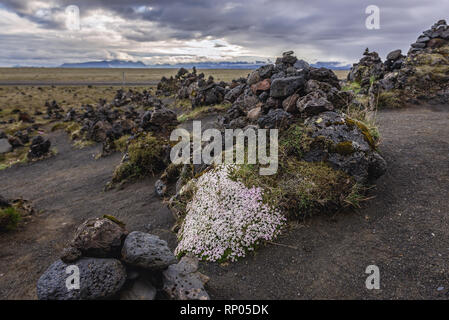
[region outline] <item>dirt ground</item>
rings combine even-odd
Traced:
[[[202,271],[210,277],[207,289],[213,299],[448,299],[449,292],[449,106],[437,108],[408,108],[403,110],[383,111],[378,114],[382,138],[381,151],[388,163],[388,172],[377,181],[377,188],[370,193],[375,197],[358,210],[318,216],[291,225],[275,243],[261,248],[254,254],[236,263],[222,264],[201,264]],[[71,148],[65,133],[55,132],[50,137],[59,154],[44,161],[0,171],[0,194],[9,198],[21,197],[31,200],[36,209],[43,210],[31,222],[15,232],[0,236],[0,299],[35,299],[35,285],[39,276],[58,256],[66,240],[70,238],[75,226],[88,217],[111,214],[127,222],[129,230],[142,230],[157,234],[167,241],[172,249],[176,246],[176,238],[169,230],[173,222],[172,213],[154,196],[153,179],[128,185],[121,190],[101,191],[120,160],[119,153],[96,161],[93,155],[100,151],[100,145],[80,150]],[[380,290],[365,289],[366,267],[373,264],[380,268]]]
[[[71,148],[71,142],[63,131],[50,134],[51,146],[56,146],[58,153],[55,157],[39,162],[11,168],[0,172],[0,194],[7,198],[23,197],[24,199],[31,200],[34,207],[41,212],[28,224],[15,232],[0,235],[0,299],[36,299],[36,281],[50,264],[56,260],[67,240],[71,238],[75,227],[88,218],[110,214],[126,222],[129,230],[137,230],[153,233],[168,241],[172,249],[176,244],[176,236],[169,231],[174,222],[172,214],[154,195],[154,178],[127,185],[121,190],[102,191],[104,187],[111,178],[114,168],[119,164],[121,157],[119,153],[97,160],[93,159],[101,150],[101,145],[80,149]]]

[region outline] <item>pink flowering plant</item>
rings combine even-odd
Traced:
[[[277,209],[262,202],[263,190],[257,187],[247,188],[242,182],[233,180],[229,177],[231,172],[235,169],[235,165],[221,165],[200,176],[196,184],[196,191],[186,209],[186,215],[179,233],[179,242],[175,252],[178,256],[189,252],[207,261],[220,261],[229,260],[233,261],[245,256],[248,251],[252,251],[259,242],[271,240],[277,236],[286,219]]]

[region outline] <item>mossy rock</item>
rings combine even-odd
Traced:
[[[354,126],[354,125],[358,127],[362,133],[365,139],[371,147],[372,149],[376,149],[377,140],[376,142],[376,140],[370,132],[369,128],[362,122],[361,121],[349,118],[346,118],[346,123],[350,126]]]
[[[125,223],[115,217],[111,215],[103,215],[103,218],[107,219],[123,227],[127,226],[126,225]]]
[[[355,150],[351,141],[343,141],[345,142],[341,142],[334,146],[334,150],[333,151],[342,155],[348,155],[353,154]]]

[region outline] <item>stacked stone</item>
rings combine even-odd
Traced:
[[[341,169],[353,176],[360,182],[365,182],[382,174],[385,169],[385,161],[377,154],[372,140],[367,132],[363,133],[361,127],[356,125],[339,111],[351,104],[354,96],[347,91],[342,91],[338,78],[331,70],[324,68],[312,68],[307,62],[297,59],[290,50],[277,59],[275,64],[263,66],[251,72],[245,82],[237,85],[227,93],[225,97],[232,105],[225,115],[219,119],[219,123],[224,129],[233,128],[245,128],[250,126],[267,129],[286,129],[294,122],[304,118],[312,139],[318,138],[312,135],[318,131],[318,127],[314,125],[313,121],[307,120],[315,116],[317,121],[325,117],[331,119],[341,119],[341,121],[328,122],[331,130],[321,130],[322,136],[336,145],[349,141],[354,147],[350,153],[331,156],[338,148],[328,148],[318,143],[313,145],[320,150],[311,150],[309,155],[304,158],[310,161],[328,161],[337,169]],[[363,63],[370,61],[379,61],[383,68],[382,62],[373,53],[368,53]],[[354,135],[347,136],[344,131],[350,132]]]
[[[138,300],[153,300],[157,298],[208,300],[209,296],[204,289],[204,284],[208,281],[207,277],[198,272],[198,261],[189,257],[184,257],[178,264],[175,257],[168,247],[166,242],[151,234],[136,231],[128,233],[123,223],[112,217],[106,216],[102,218],[89,219],[78,227],[73,238],[62,253],[61,258],[52,264],[39,279],[37,285],[37,295],[40,300],[84,300],[107,299]]]
[[[445,20],[440,20],[433,25],[430,29],[425,31],[420,35],[415,43],[411,44],[411,48],[408,53],[418,53],[428,48],[432,49],[440,47],[447,44],[449,40],[449,28]]]
[[[402,55],[402,51],[400,49],[392,51],[388,54],[385,63],[384,63],[386,72],[389,72],[400,69],[402,66],[405,60],[406,56]]]
[[[382,78],[385,72],[385,67],[382,61],[377,52],[370,52],[368,48],[364,52],[363,56],[358,63],[354,64],[349,73],[346,79],[351,82],[357,82],[363,88],[368,89],[373,80],[377,80]]]
[[[71,139],[85,138],[92,141],[104,143],[105,148],[112,145],[113,141],[125,135],[133,134],[139,131],[153,131],[157,132],[170,129],[178,124],[176,113],[166,107],[164,103],[159,99],[153,96],[145,90],[141,93],[136,91],[130,90],[126,93],[120,88],[111,103],[101,100],[95,107],[89,104],[82,105],[80,110],[70,109],[66,115],[64,121],[73,121],[79,123],[81,127],[80,131],[73,135]],[[144,111],[135,109],[135,103],[151,109]]]

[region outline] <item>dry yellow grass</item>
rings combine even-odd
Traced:
[[[349,72],[349,70],[333,70],[336,75],[337,75],[338,79],[343,80],[345,80]]]
[[[0,83],[52,83],[56,84],[61,83],[100,83],[104,82],[113,83],[121,83],[123,79],[123,73],[125,73],[125,81],[132,83],[145,83],[158,81],[163,76],[169,77],[176,74],[177,69],[77,69],[55,68],[0,68]],[[216,81],[224,81],[228,82],[239,77],[246,77],[252,70],[213,69],[197,70],[204,73],[207,76],[212,75]],[[339,79],[345,79],[348,71],[335,70],[335,72]]]
[[[117,90],[121,88],[126,90],[131,89],[141,91],[151,87],[130,87],[108,86],[94,86],[92,87],[84,86],[8,86],[0,86],[0,120],[7,121],[11,118],[17,119],[18,115],[13,111],[16,109],[27,112],[33,117],[35,112],[39,111],[45,114],[46,111],[45,102],[48,101],[56,100],[58,104],[66,110],[72,107],[78,107],[84,104],[96,104],[100,98],[111,101],[115,95]],[[16,126],[20,124],[16,122],[14,125],[8,124],[0,124],[0,130],[11,129],[12,126]],[[46,123],[42,116],[35,116],[36,120],[40,123]]]
[[[17,83],[22,82],[27,83],[31,82],[38,83],[91,83],[112,82],[121,83],[123,79],[123,73],[125,73],[125,82],[141,83],[152,82],[160,80],[162,76],[170,77],[176,75],[177,69],[77,69],[55,68],[0,68],[0,82],[4,83],[8,82]],[[218,81],[230,81],[233,79],[247,76],[250,70],[234,70],[214,69],[200,70],[199,68],[198,72],[202,72],[207,76],[212,75]]]

